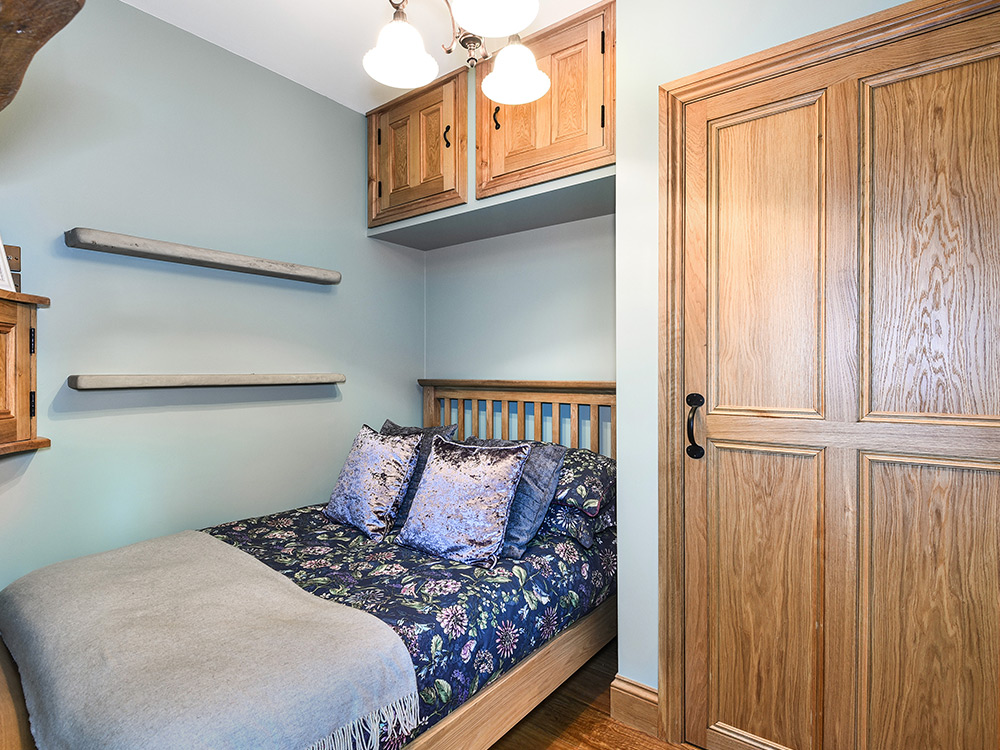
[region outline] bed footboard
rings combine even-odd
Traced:
[[[37,750],[30,732],[27,711],[17,668],[6,646],[0,640],[0,750]]]

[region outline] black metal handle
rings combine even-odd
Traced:
[[[493,118],[495,125],[495,129],[497,130],[501,129],[501,125],[498,120],[497,116],[500,111],[500,106],[496,106],[493,113]]]
[[[448,138],[448,134],[452,126],[449,125],[445,128],[443,137],[447,148],[451,148],[451,144]]]
[[[703,447],[697,444],[694,432],[694,423],[697,410],[704,405],[705,401],[704,397],[698,393],[690,393],[686,398],[686,402],[690,408],[687,419],[687,438],[689,444],[686,449],[687,455],[694,459],[700,459],[705,456],[705,451]]]

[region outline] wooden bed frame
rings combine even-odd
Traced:
[[[423,390],[424,426],[458,423],[461,438],[473,434],[515,439],[523,437],[530,424],[533,439],[544,439],[615,455],[615,382],[419,380]],[[410,750],[487,750],[617,634],[616,598],[610,598],[406,746]],[[0,750],[36,750],[29,728],[28,715],[17,669],[6,647],[0,641]],[[600,426],[610,422],[610,441]],[[586,443],[580,446],[580,435],[590,435]],[[568,414],[569,430],[564,430]],[[550,412],[560,416],[551,420]]]

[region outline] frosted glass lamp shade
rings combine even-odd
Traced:
[[[439,67],[437,61],[426,52],[421,34],[398,13],[396,18],[382,29],[378,37],[376,46],[364,55],[363,64],[365,71],[375,80],[391,87],[407,89],[420,87],[434,80],[438,76]]]
[[[485,37],[506,37],[520,32],[533,22],[539,10],[539,0],[451,0],[452,9],[455,20],[462,28],[477,35]]]
[[[519,42],[512,42],[502,49],[497,55],[493,70],[482,82],[483,93],[491,100],[499,104],[512,105],[526,104],[542,97],[550,88],[550,78],[538,69],[536,61],[530,50]]]

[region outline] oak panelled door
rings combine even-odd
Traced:
[[[682,504],[679,538],[683,541],[683,637],[663,646],[683,643],[679,677],[684,705],[676,739],[712,750],[996,750],[1000,745],[1000,100],[1000,3],[917,2],[845,27],[775,75],[762,55],[728,72],[667,87],[669,183],[667,277],[667,320],[680,321],[678,372],[665,362],[669,414],[688,416],[687,393],[705,396],[691,435],[706,451],[700,460],[680,455],[683,419],[669,418],[668,460],[681,474],[676,501]]]

